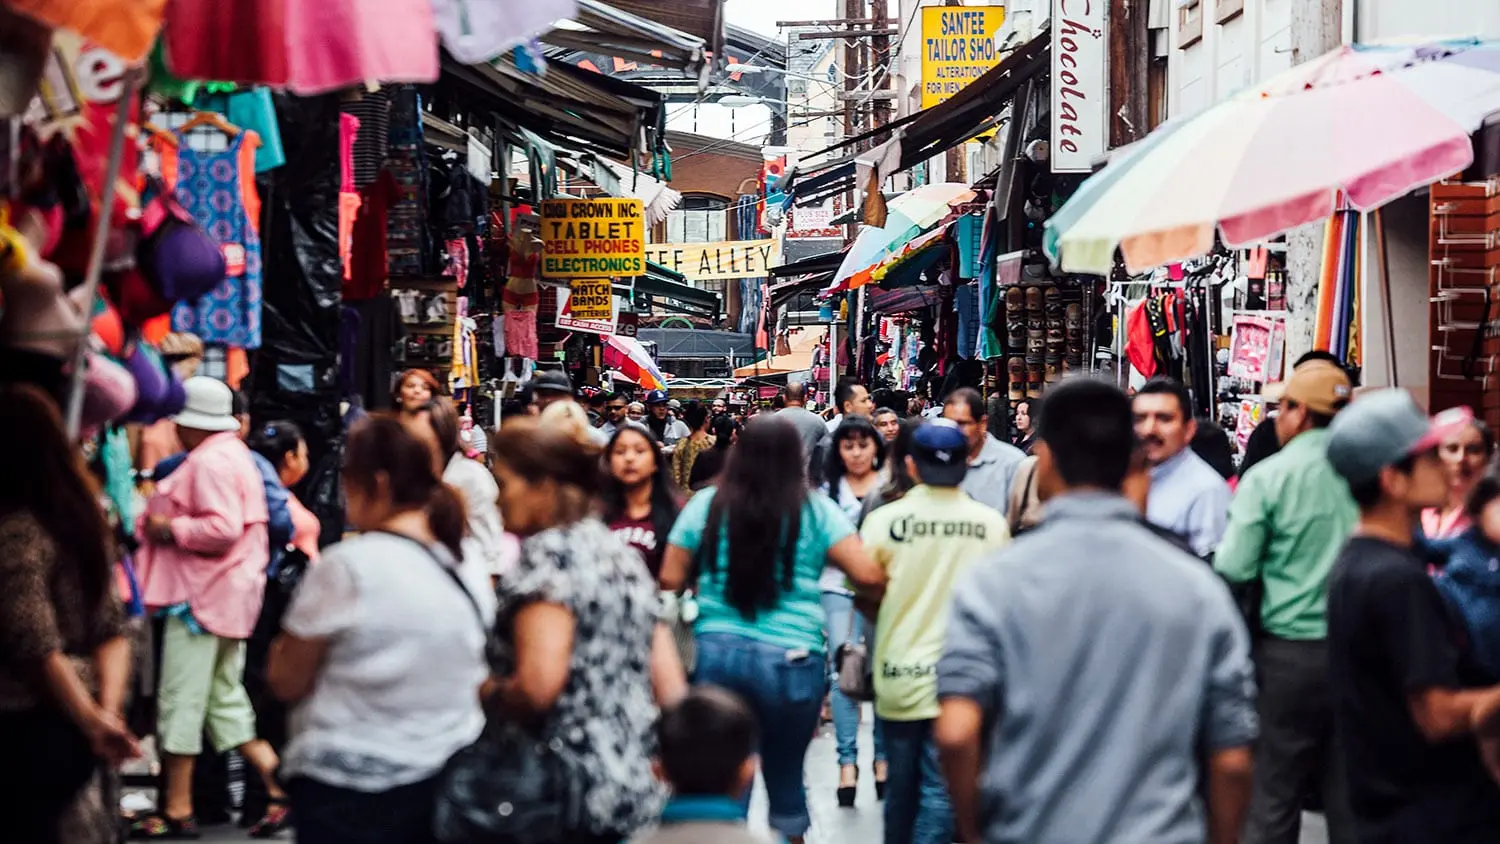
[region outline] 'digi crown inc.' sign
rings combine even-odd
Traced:
[[[548,200],[541,203],[541,234],[543,245],[541,274],[544,278],[621,277],[639,276],[645,274],[645,228],[642,202],[637,199],[600,198],[584,200],[572,199]]]
[[[1095,159],[1106,151],[1108,143],[1107,102],[1109,95],[1106,71],[1106,0],[1053,0],[1051,31],[1052,44],[1051,163],[1053,172],[1089,172]]]

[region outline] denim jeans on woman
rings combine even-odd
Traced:
[[[788,838],[806,835],[811,823],[806,800],[803,775],[806,753],[818,725],[820,711],[827,684],[825,654],[800,649],[790,650],[733,634],[713,633],[699,635],[695,682],[720,686],[741,696],[754,711],[761,728],[759,755],[769,802],[769,826]]]
[[[858,764],[858,736],[861,704],[850,699],[839,690],[833,661],[838,649],[848,640],[851,619],[855,613],[853,597],[842,593],[824,591],[821,598],[826,617],[826,630],[830,671],[830,700],[835,732],[838,762],[841,766]],[[882,724],[877,718],[873,726],[874,762],[886,762]],[[873,630],[868,620],[860,616],[855,623],[854,632],[858,640],[862,640],[873,650]]]
[[[884,844],[952,844],[955,824],[951,805],[932,733],[934,720],[907,721],[884,721],[888,766]]]

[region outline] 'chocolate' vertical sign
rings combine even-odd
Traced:
[[[1107,106],[1109,97],[1107,69],[1106,0],[1053,0],[1051,22],[1051,163],[1053,172],[1089,172],[1093,161],[1107,149],[1108,133]]]

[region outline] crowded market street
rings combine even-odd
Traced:
[[[284,841],[299,844],[1500,844],[1500,1],[1443,0],[0,0],[0,844]]]

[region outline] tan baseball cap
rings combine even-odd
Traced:
[[[1266,385],[1262,394],[1268,401],[1293,401],[1317,413],[1331,417],[1349,403],[1353,395],[1353,388],[1347,374],[1341,367],[1326,361],[1310,361],[1294,370],[1290,378],[1283,383]]]

